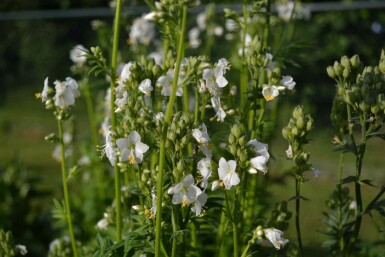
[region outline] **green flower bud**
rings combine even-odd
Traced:
[[[349,77],[350,73],[351,72],[350,67],[345,67],[343,70],[343,78],[347,79]]]
[[[239,157],[240,162],[243,163],[247,161],[248,159],[248,155],[246,151],[242,151]]]
[[[359,105],[360,110],[364,112],[365,112],[369,111],[370,107],[367,103],[363,102],[362,101]]]
[[[236,139],[234,135],[232,134],[230,134],[229,137],[229,144],[232,145],[235,143]]]
[[[238,143],[240,146],[244,146],[246,144],[246,140],[244,136],[243,136],[238,139]]]
[[[229,148],[230,153],[234,156],[235,156],[237,152],[237,148],[236,145],[230,145]]]
[[[282,136],[286,139],[288,139],[289,135],[288,127],[287,129],[286,127],[282,129]]]
[[[306,125],[306,129],[307,131],[311,131],[313,128],[313,119],[309,119]]]
[[[334,80],[336,77],[336,75],[332,66],[328,66],[326,70],[329,77],[333,78]]]
[[[242,134],[242,130],[240,125],[234,125],[231,129],[231,135],[232,133],[235,137],[236,138],[240,138]]]
[[[301,116],[297,118],[296,123],[297,128],[302,129],[304,128],[304,121],[302,117]]]
[[[298,119],[298,118],[303,116],[303,111],[301,107],[299,106],[298,106],[294,109],[293,113],[293,117],[294,119]]]
[[[292,127],[291,134],[294,136],[300,135],[299,134],[298,128],[294,127],[293,129]]]
[[[154,67],[153,65],[151,72],[152,70],[153,75],[157,77],[158,76],[160,75],[162,69],[161,68],[159,65],[155,65]]]
[[[347,56],[343,56],[342,58],[341,56],[341,60],[340,62],[343,67],[346,68],[350,69],[350,61],[348,57]]]
[[[381,61],[383,62],[380,62],[378,67],[381,73],[385,73],[385,61]]]
[[[337,77],[341,77],[342,73],[342,69],[340,64],[336,61],[335,62],[333,66],[334,71],[337,76]]]
[[[376,105],[372,106],[371,107],[371,113],[376,114],[380,111],[380,107]]]
[[[350,63],[352,67],[353,68],[355,69],[359,67],[360,61],[359,57],[357,54],[353,56],[350,58]]]

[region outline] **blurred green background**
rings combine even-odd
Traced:
[[[56,131],[56,123],[51,113],[46,111],[41,103],[35,99],[34,93],[41,91],[44,79],[49,76],[52,82],[56,78],[62,80],[71,74],[69,68],[72,64],[69,58],[69,50],[77,44],[82,44],[87,48],[100,44],[100,35],[91,28],[91,22],[96,18],[105,22],[108,28],[112,26],[112,16],[98,17],[2,20],[2,14],[11,12],[47,10],[70,10],[78,8],[86,8],[109,7],[109,1],[95,0],[57,0],[53,1],[39,0],[3,0],[0,4],[0,172],[1,179],[0,193],[0,228],[12,230],[18,243],[27,245],[30,250],[30,256],[42,256],[46,251],[49,243],[55,236],[50,210],[54,195],[60,195],[59,166],[51,157],[54,146],[44,141],[44,136]],[[279,122],[276,136],[270,148],[275,157],[271,164],[270,173],[272,177],[285,171],[289,165],[285,159],[286,142],[281,138],[280,130],[289,120],[291,107],[300,104],[305,105],[315,119],[316,125],[309,148],[312,163],[323,172],[321,177],[315,179],[309,175],[309,180],[304,186],[304,195],[311,200],[304,203],[303,213],[304,218],[303,231],[304,244],[309,249],[319,248],[320,243],[324,238],[319,232],[326,199],[335,187],[338,156],[333,150],[331,142],[333,131],[329,118],[332,100],[335,92],[334,82],[326,75],[326,67],[344,55],[359,54],[362,61],[368,65],[375,65],[378,61],[381,50],[385,48],[385,8],[313,12],[308,19],[296,20],[289,25],[285,25],[272,32],[272,42],[280,42],[280,44],[272,44],[272,51],[283,58],[291,58],[296,64],[288,62],[285,72],[293,77],[297,84],[295,93],[284,98],[285,104],[279,114]],[[364,176],[373,180],[375,185],[385,185],[385,173],[384,142],[373,140],[369,144],[364,165]],[[364,219],[363,236],[372,239],[379,239],[379,234],[372,228],[384,227],[384,223],[375,217]],[[294,194],[291,184],[274,186],[272,191],[277,201],[286,200]],[[81,100],[76,107],[77,126],[81,129],[87,127],[85,103]],[[125,1],[125,8],[144,6],[143,1]],[[121,27],[121,44],[125,45],[128,35],[127,28]],[[376,193],[376,189],[365,189],[365,200]],[[355,171],[352,157],[351,162],[347,162],[346,169],[347,173]],[[210,2],[236,4],[238,1],[200,1],[204,4]],[[225,53],[212,49],[213,60]],[[293,228],[289,233],[288,238],[296,238]],[[299,43],[297,47],[289,48],[293,42]],[[106,46],[111,43],[104,38]],[[318,4],[324,1],[310,1]],[[325,256],[320,248],[320,256]],[[355,1],[336,1],[340,3]],[[101,87],[107,87],[107,83]]]

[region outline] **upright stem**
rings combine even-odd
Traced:
[[[112,53],[111,60],[111,81],[110,85],[111,91],[111,103],[110,101],[111,109],[111,128],[113,135],[116,135],[116,127],[115,104],[115,85],[116,75],[117,57],[119,37],[120,20],[122,5],[122,0],[117,0],[117,5],[115,14],[114,27],[114,33]],[[121,180],[120,175],[119,168],[116,161],[114,166],[115,184],[115,200],[116,204],[115,208],[116,216],[116,229],[117,239],[119,242],[122,238],[122,228],[121,205]]]
[[[65,147],[63,138],[62,119],[60,118],[59,117],[58,122],[59,138],[60,142],[61,154],[61,163],[62,181],[64,197],[66,214],[67,222],[68,227],[70,236],[73,253],[74,257],[78,257],[78,254],[76,246],[76,242],[73,227],[70,206],[68,189],[67,180],[67,176],[65,160]]]
[[[338,215],[339,243],[340,252],[344,257],[345,255],[345,242],[343,237],[343,233],[342,228],[343,230],[342,217],[342,187],[343,169],[343,165],[344,153],[342,152],[341,151],[340,156],[338,174],[338,183],[337,187],[338,201],[338,207],[337,211]]]
[[[243,3],[243,19],[244,17],[242,29],[243,28],[242,33],[243,31],[242,38],[242,53],[241,68],[240,89],[240,109],[243,111],[245,107],[246,102],[247,84],[248,76],[247,72],[247,68],[245,64],[245,53],[247,28],[247,5],[246,0],[244,0]]]
[[[87,82],[88,81],[84,81],[85,84],[83,85],[84,91],[84,95],[86,102],[88,116],[91,135],[91,139],[95,151],[98,144],[97,127],[95,117],[94,108],[93,104],[91,91]],[[97,184],[100,201],[105,199],[105,193],[103,183],[103,170],[99,167],[101,166],[97,164],[95,168]],[[95,153],[96,155],[96,150]]]
[[[182,20],[180,36],[179,40],[176,64],[173,83],[172,90],[167,107],[165,116],[164,125],[162,132],[162,138],[160,143],[159,166],[159,170],[157,176],[157,183],[156,188],[157,192],[157,205],[156,203],[157,211],[156,216],[155,239],[155,257],[161,257],[161,234],[162,211],[163,189],[164,170],[165,162],[166,145],[167,135],[168,128],[171,121],[178,83],[178,79],[180,68],[181,61],[184,51],[184,41],[186,29],[187,11],[187,6],[183,6],[182,13]]]
[[[303,255],[303,249],[301,237],[300,224],[300,192],[301,180],[298,178],[296,178],[296,216],[295,214],[296,228],[297,235],[299,250],[299,256],[302,257]]]

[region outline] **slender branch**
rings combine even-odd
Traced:
[[[78,257],[78,254],[76,245],[76,241],[73,228],[70,206],[68,189],[67,180],[67,176],[65,160],[65,147],[63,137],[62,119],[59,116],[58,120],[58,124],[59,136],[61,152],[61,165],[62,181],[64,197],[65,207],[67,222],[68,227],[70,236],[71,244],[73,252],[74,257]]]
[[[119,37],[120,20],[122,5],[122,0],[117,0],[117,5],[115,14],[114,27],[114,33],[112,53],[111,62],[111,81],[110,85],[111,91],[111,100],[110,104],[111,108],[111,128],[113,135],[116,135],[116,126],[115,103],[115,91],[116,75],[117,57]],[[117,239],[119,242],[122,238],[122,228],[121,205],[121,181],[119,167],[116,161],[114,166],[115,184],[115,201],[116,207],[115,205],[116,219],[116,229]]]
[[[297,174],[296,181],[296,212],[295,216],[296,226],[297,237],[299,250],[299,256],[302,257],[303,255],[303,249],[301,236],[300,225],[300,201],[301,181],[298,177],[298,175]]]
[[[178,79],[180,68],[181,61],[184,51],[184,41],[186,29],[187,13],[187,6],[183,6],[182,13],[182,19],[181,30],[178,47],[176,66],[175,70],[173,83],[172,90],[167,107],[165,116],[164,125],[162,132],[162,139],[160,143],[159,164],[159,168],[157,178],[157,183],[156,188],[157,192],[157,211],[156,216],[155,239],[155,256],[160,257],[161,251],[161,234],[162,210],[163,188],[164,171],[165,163],[166,144],[168,127],[171,121],[178,83]]]

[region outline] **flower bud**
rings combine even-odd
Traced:
[[[304,121],[302,117],[298,117],[296,121],[296,124],[297,128],[302,129],[304,128]]]
[[[334,71],[338,78],[339,77],[342,75],[342,69],[340,64],[336,61],[335,62],[333,66]]]
[[[333,78],[334,80],[336,77],[336,75],[332,66],[328,66],[326,70],[329,77]]]
[[[343,70],[343,78],[347,79],[349,77],[351,69],[350,71],[350,67],[345,67]]]
[[[347,56],[343,56],[342,58],[341,56],[341,63],[340,61],[341,65],[345,68],[349,68],[350,70],[350,61],[348,57]]]
[[[359,56],[356,54],[350,58],[350,63],[352,67],[353,68],[357,68],[359,67],[360,61]]]
[[[375,105],[373,106],[371,106],[371,111],[373,114],[377,114],[380,110],[379,106]]]
[[[385,73],[385,61],[381,62],[380,62],[378,67],[381,73]]]

